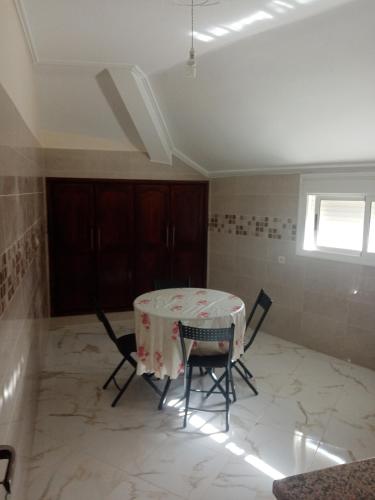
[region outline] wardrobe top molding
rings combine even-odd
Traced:
[[[150,179],[127,179],[105,178],[101,178],[65,177],[46,177],[46,182],[87,182],[110,183],[116,183],[139,184],[180,184],[193,184],[208,185],[210,181],[206,180],[166,180],[158,179],[160,180]]]

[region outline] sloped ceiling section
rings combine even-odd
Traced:
[[[375,164],[375,19],[375,0],[222,0],[217,6],[199,9],[197,34],[198,77],[195,81],[185,77],[184,63],[189,45],[188,10],[174,5],[172,0],[110,0],[104,3],[100,0],[49,0],[16,0],[37,67],[44,142],[49,146],[63,147],[64,139],[71,145],[75,140],[80,147],[147,151],[152,141],[152,127],[145,134],[120,83],[111,88],[108,77],[113,69],[139,66],[147,73],[157,109],[161,110],[162,129],[166,123],[163,150],[169,160],[170,151],[192,166],[213,176],[256,171],[328,168],[370,167]]]
[[[184,78],[181,65],[152,77],[152,85],[157,95],[176,146],[211,172],[217,174],[263,169],[315,167],[345,166],[375,164],[375,70],[375,2],[370,0],[351,3],[317,16],[248,38],[200,57],[198,67],[198,78],[195,82]]]
[[[145,147],[139,134],[113,82],[107,73],[97,68],[68,66],[43,66],[36,66],[38,94],[41,116],[41,142],[47,147],[67,147],[81,149],[98,149],[136,151],[145,151]]]

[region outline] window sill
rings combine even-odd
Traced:
[[[311,250],[297,249],[297,255],[319,259],[323,260],[327,260],[339,262],[343,262],[375,267],[375,255],[364,254],[366,255],[353,255],[341,253],[326,252],[319,250]]]

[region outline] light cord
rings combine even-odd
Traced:
[[[192,28],[191,37],[191,47],[194,51],[194,0],[191,0],[191,24]]]

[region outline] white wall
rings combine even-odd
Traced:
[[[116,88],[107,73],[96,68],[52,65],[47,67],[39,66],[36,71],[36,78],[38,90],[38,100],[41,116],[41,141],[43,146],[47,148],[78,149],[132,151],[145,151],[143,143]]]
[[[1,0],[0,5],[0,83],[4,88],[9,96],[12,100],[28,126],[35,136],[38,137],[38,116],[36,98],[36,89],[31,56],[25,40],[23,32],[13,0]]]

